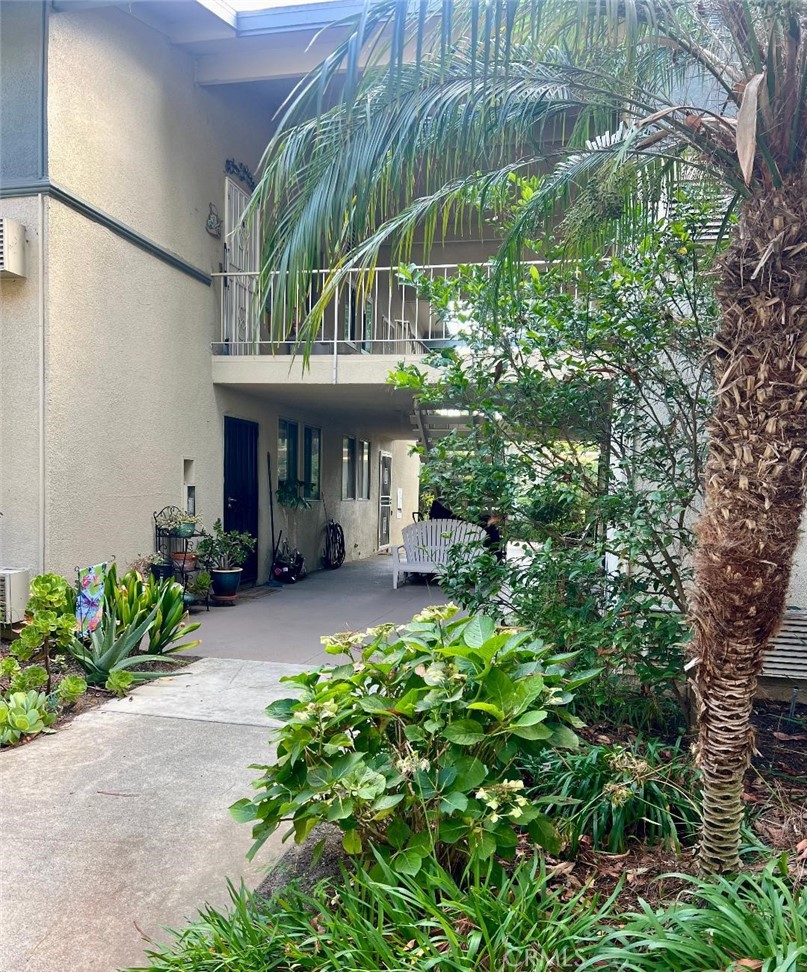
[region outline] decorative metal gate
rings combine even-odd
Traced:
[[[260,339],[260,314],[256,298],[257,280],[255,273],[259,268],[260,244],[259,220],[255,216],[249,225],[243,220],[251,196],[230,179],[226,179],[224,267],[225,273],[222,304],[222,340],[229,354],[254,354],[258,352],[258,343]]]

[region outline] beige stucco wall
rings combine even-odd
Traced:
[[[25,279],[0,278],[0,514],[0,566],[41,570],[44,560],[44,524],[41,516],[44,456],[41,435],[45,342],[45,328],[47,312],[47,285],[42,257],[47,227],[48,200],[44,197],[0,199],[0,215],[21,222],[26,227],[27,275]]]
[[[55,12],[50,17],[48,98],[49,162],[51,179],[204,270],[217,270],[222,257],[221,242],[204,232],[210,203],[224,216],[224,163],[231,157],[255,170],[272,128],[271,115],[241,90],[202,88],[194,84],[194,60],[169,42],[166,37],[117,7]]]
[[[407,503],[401,522],[393,516],[394,540],[417,504],[417,460],[407,458],[407,447],[377,438],[372,429],[334,411],[301,413],[259,390],[255,395],[213,385],[210,343],[218,329],[219,291],[187,276],[57,200],[44,203],[41,231],[36,200],[9,200],[1,210],[36,230],[28,281],[3,284],[0,317],[1,348],[0,489],[0,559],[5,565],[62,571],[112,557],[124,564],[153,548],[153,511],[183,501],[183,460],[194,459],[198,508],[208,528],[222,512],[224,415],[259,422],[260,519],[259,580],[269,571],[270,541],[266,451],[276,455],[279,414],[323,428],[325,502],[293,515],[278,510],[277,524],[304,553],[311,567],[319,567],[325,511],[345,525],[349,559],[374,553],[377,529],[377,455],[381,446],[393,452],[393,490],[402,485]],[[255,168],[271,120],[231,88],[222,93],[193,86],[193,62],[157,33],[117,8],[54,13],[50,20],[49,109],[50,170],[53,181],[206,272],[218,270],[223,246],[204,231],[210,202],[224,210],[224,161],[232,157]],[[371,501],[340,501],[341,435],[370,439],[373,444]],[[42,234],[49,238],[44,289],[39,286],[38,259]]]

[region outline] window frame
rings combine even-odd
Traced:
[[[356,491],[357,499],[364,501],[369,501],[371,496],[371,461],[372,449],[370,440],[358,439],[357,444],[356,464],[357,486]]]
[[[292,481],[296,484],[299,480],[299,423],[292,420],[280,417],[278,421],[278,428],[277,473],[278,485]],[[281,476],[281,442],[284,437],[284,429],[287,433],[285,437],[286,445],[285,454],[286,476]],[[294,431],[293,437],[289,437],[288,432],[293,429]],[[293,450],[288,446],[293,442]],[[293,472],[293,477],[287,474]]]
[[[341,473],[341,497],[343,501],[356,501],[357,485],[356,440],[355,436],[342,435]]]
[[[321,501],[322,493],[322,428],[304,425],[303,432],[303,497],[308,500]],[[312,490],[312,482],[311,473],[314,453],[311,447],[315,439],[317,446],[316,454],[317,458],[317,469],[316,490]]]

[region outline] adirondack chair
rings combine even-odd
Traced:
[[[481,551],[486,534],[480,527],[462,521],[451,519],[436,519],[416,522],[408,525],[402,529],[403,544],[393,547],[391,551],[393,560],[393,590],[398,588],[400,576],[407,573],[439,573],[446,565],[451,547],[458,545],[467,548],[470,556],[477,547]]]

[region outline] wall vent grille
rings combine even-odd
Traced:
[[[772,648],[766,656],[762,675],[774,677],[807,680],[807,611],[787,610],[781,629],[772,642]]]

